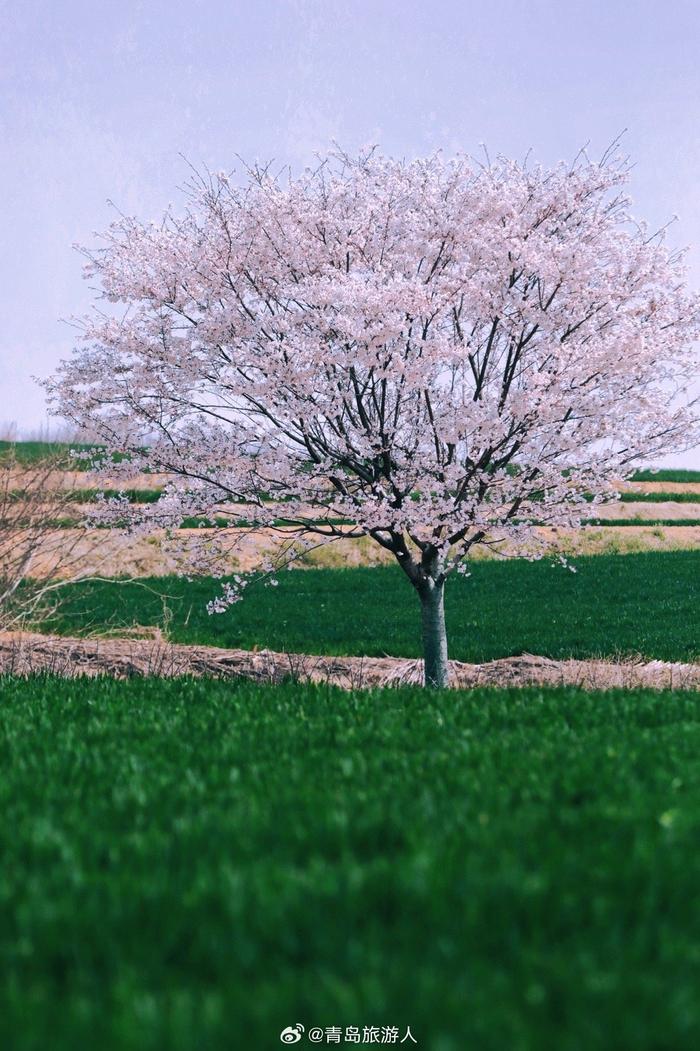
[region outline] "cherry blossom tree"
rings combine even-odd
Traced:
[[[149,468],[173,477],[156,505],[127,509],[144,527],[177,526],[187,515],[226,512],[250,531],[279,525],[314,544],[368,536],[394,556],[420,600],[426,684],[443,686],[449,677],[443,598],[447,575],[465,567],[478,544],[537,557],[547,549],[540,527],[575,527],[640,462],[697,441],[699,421],[687,387],[697,368],[698,299],[685,288],[683,258],[668,251],[663,231],[653,236],[629,214],[627,163],[612,150],[597,164],[581,153],[573,164],[547,168],[501,158],[481,164],[463,156],[397,162],[369,151],[352,158],[337,152],[297,177],[255,167],[238,176],[194,175],[182,216],[169,213],[156,225],[121,216],[88,255],[87,276],[100,284],[105,307],[84,321],[84,344],[49,383],[57,412],[100,436],[108,451],[129,454],[118,467],[126,478]],[[220,612],[239,597],[240,589],[229,580],[209,608]]]

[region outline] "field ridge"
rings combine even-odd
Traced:
[[[301,682],[325,683],[349,689],[421,684],[423,675],[423,660],[388,657],[337,657],[266,650],[255,651],[170,643],[157,633],[151,638],[77,638],[25,632],[0,633],[0,674],[25,676],[45,672],[68,678],[105,675],[118,678],[151,677],[208,676],[218,678],[243,678],[273,684],[289,679]],[[590,689],[645,688],[700,689],[700,664],[660,661],[555,660],[529,653],[478,664],[450,661],[450,686],[460,689],[484,686],[573,686]]]

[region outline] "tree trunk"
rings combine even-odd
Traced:
[[[448,686],[448,659],[447,640],[444,611],[444,580],[438,583],[429,578],[418,589],[421,604],[423,649],[424,653],[425,686],[435,688]]]

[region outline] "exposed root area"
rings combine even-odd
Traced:
[[[299,681],[330,683],[347,689],[422,684],[422,661],[391,658],[334,657],[244,650],[167,643],[155,630],[150,638],[70,638],[32,633],[14,632],[0,633],[0,674],[26,675],[48,672],[66,677],[107,675],[119,678],[138,676],[208,676],[230,678],[242,677],[260,682],[276,683],[290,677]],[[700,665],[652,661],[554,660],[527,654],[474,665],[456,661],[450,662],[451,686],[462,688],[477,686],[569,685],[595,689],[634,687],[700,689]]]

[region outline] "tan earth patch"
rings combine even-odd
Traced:
[[[170,575],[178,570],[175,561],[163,546],[164,534],[162,530],[148,536],[128,536],[113,530],[83,530],[61,529],[48,533],[33,558],[33,573],[38,575],[57,562],[57,551],[62,543],[71,548],[71,564],[70,575],[113,577],[137,577]],[[592,526],[577,530],[538,529],[537,533],[559,546],[567,554],[634,553],[640,551],[700,548],[700,526],[679,526]],[[258,568],[262,557],[278,555],[293,539],[286,530],[262,530],[255,532],[233,528],[212,530],[178,530],[178,536],[214,537],[224,553],[212,563],[221,573],[252,572]],[[341,538],[300,555],[293,563],[294,568],[324,567],[333,568],[393,564],[393,556],[369,538],[354,540]],[[487,548],[475,548],[473,557],[477,559],[499,557]],[[502,553],[515,554],[504,547]]]
[[[641,501],[632,503],[617,501],[591,509],[590,516],[602,519],[700,519],[700,493],[698,493],[698,503],[690,503]],[[76,503],[71,505],[71,512],[76,520],[82,520],[95,510],[95,504],[82,504]],[[256,518],[256,511],[254,505],[246,505],[238,510],[238,518],[250,520]],[[231,510],[222,505],[211,515],[231,518]],[[282,503],[270,506],[281,519],[285,516],[285,507]],[[310,507],[301,507],[300,512],[306,515],[310,518],[314,518],[314,509]]]
[[[131,489],[149,490],[161,488],[173,477],[165,473],[143,473],[127,479],[118,475],[100,477],[98,481],[87,472],[58,469],[50,473],[50,485],[56,488],[80,489],[91,488],[102,490],[108,489],[112,490]],[[620,490],[643,493],[694,493],[700,498],[700,482],[640,481],[642,482],[622,481],[619,485]],[[34,467],[18,464],[11,468],[13,485],[17,488],[22,488],[25,479],[31,477]]]
[[[633,492],[648,493],[662,492],[667,493],[695,493],[700,501],[700,482],[675,482],[653,481],[645,481],[643,482],[626,482],[620,483],[620,490]]]
[[[641,501],[632,503],[616,502],[603,505],[592,510],[591,517],[607,520],[612,519],[676,519],[680,521],[687,519],[700,519],[700,494],[698,494],[698,503],[658,502],[645,502]]]
[[[114,530],[83,530],[64,529],[52,531],[33,556],[33,573],[46,569],[45,563],[49,557],[54,565],[56,548],[63,541],[72,547],[74,559],[80,562],[82,576],[128,577],[162,576],[177,572],[177,563],[164,545],[165,531],[159,530],[150,535],[129,536]],[[178,540],[213,538],[222,551],[222,556],[212,556],[211,570],[222,573],[251,572],[259,568],[261,559],[267,556],[275,557],[288,547],[293,538],[286,530],[261,530],[253,533],[246,529],[177,530]],[[358,540],[338,539],[317,549],[304,552],[293,562],[294,568],[374,565],[393,561],[393,557],[368,537]]]
[[[570,555],[617,554],[628,554],[649,551],[700,549],[700,526],[685,526],[680,524],[672,526],[588,526],[578,530],[559,531],[560,542],[563,552]],[[553,531],[541,529],[537,531],[548,537],[554,538]]]
[[[160,488],[168,482],[170,476],[163,474],[141,474],[128,479],[117,476],[108,476],[100,477],[98,481],[87,472],[57,469],[48,475],[47,486],[57,489],[95,489],[99,491],[110,489],[118,490],[129,489],[150,490]],[[32,476],[32,468],[19,464],[10,468],[12,484],[16,489],[22,489]]]

